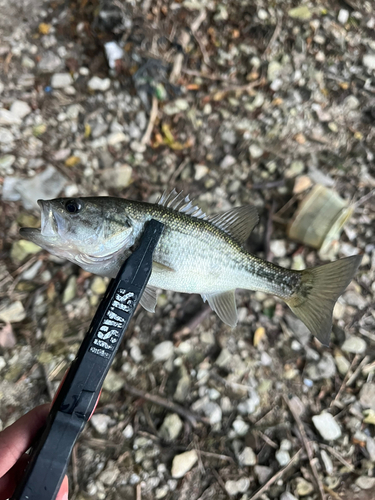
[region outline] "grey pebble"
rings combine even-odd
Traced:
[[[271,477],[273,473],[273,469],[267,466],[257,465],[254,467],[254,471],[257,477],[260,484],[262,485]]]
[[[15,139],[14,135],[8,130],[4,128],[0,127],[0,144],[7,145],[12,144]]]
[[[175,412],[166,416],[161,427],[159,431],[160,436],[167,441],[172,441],[176,439],[180,433],[183,427],[183,423],[180,418]]]
[[[48,51],[44,52],[39,62],[38,61],[37,69],[42,73],[52,73],[62,69],[64,65],[60,57],[52,51],[48,50]]]
[[[364,490],[369,490],[375,487],[375,477],[363,476],[361,476],[356,479],[355,484],[360,488]]]
[[[10,154],[0,157],[0,171],[2,171],[7,172],[7,171],[14,163],[16,159],[17,158],[13,155]]]
[[[363,408],[365,409],[370,408],[374,410],[375,412],[375,383],[373,382],[366,382],[362,387],[360,391],[359,398],[360,403]]]

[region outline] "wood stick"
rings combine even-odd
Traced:
[[[148,125],[143,137],[142,136],[141,143],[144,144],[148,144],[150,140],[152,132],[154,127],[158,112],[158,101],[157,97],[153,94],[152,101],[152,106]]]
[[[306,451],[308,457],[311,470],[320,494],[321,499],[325,500],[325,495],[322,482],[320,478],[314,462],[314,456],[312,448],[308,439],[305,431],[304,426],[300,417],[291,404],[287,397],[284,394],[284,400],[288,407],[297,425],[302,441],[304,447]]]
[[[302,451],[302,449],[301,449],[295,453],[288,464],[282,469],[280,470],[265,483],[253,496],[251,496],[249,500],[256,500],[273,484],[281,478],[284,474],[286,472],[293,466],[299,457]]]
[[[197,425],[197,421],[203,422],[207,425],[209,425],[208,419],[190,411],[190,410],[174,403],[160,396],[151,394],[131,386],[125,383],[123,387],[125,391],[135,396],[146,400],[159,406],[161,406],[180,415],[190,422],[191,426],[195,428]]]

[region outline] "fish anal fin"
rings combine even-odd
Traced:
[[[208,217],[206,220],[232,237],[236,241],[241,244],[245,243],[252,231],[259,221],[258,213],[255,207],[251,206],[244,206],[240,207],[237,207],[225,212]]]
[[[140,302],[141,306],[148,311],[154,313],[157,301],[157,289],[151,286],[146,286],[146,287],[141,297]]]
[[[238,320],[237,315],[237,311],[235,299],[235,290],[230,290],[230,291],[215,293],[217,294],[202,294],[203,301],[207,301],[210,306],[217,314],[222,321],[228,325],[232,327],[236,326]]]

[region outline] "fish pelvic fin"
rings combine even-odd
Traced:
[[[140,302],[141,306],[149,312],[153,312],[154,314],[157,301],[157,289],[149,285],[147,285],[141,297]]]
[[[328,346],[332,327],[332,315],[334,306],[339,296],[343,293],[355,274],[359,266],[362,259],[362,255],[357,255],[345,258],[314,268],[301,271],[301,281],[297,290],[289,299],[285,300],[287,304],[297,317],[302,320],[309,329],[318,339],[323,344]]]
[[[228,325],[232,327],[236,326],[238,320],[237,315],[237,311],[235,299],[235,290],[230,290],[228,291],[209,294],[202,294],[202,297],[205,303],[207,301],[210,306],[217,314],[222,321]]]

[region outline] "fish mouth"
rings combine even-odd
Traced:
[[[41,235],[47,237],[52,236],[56,236],[58,233],[58,226],[54,211],[52,205],[49,201],[41,200],[36,201],[41,209]]]
[[[58,226],[56,218],[50,202],[45,200],[38,200],[37,202],[41,210],[41,228],[20,228],[20,235],[38,244],[45,242],[50,239],[54,239],[58,234]]]

